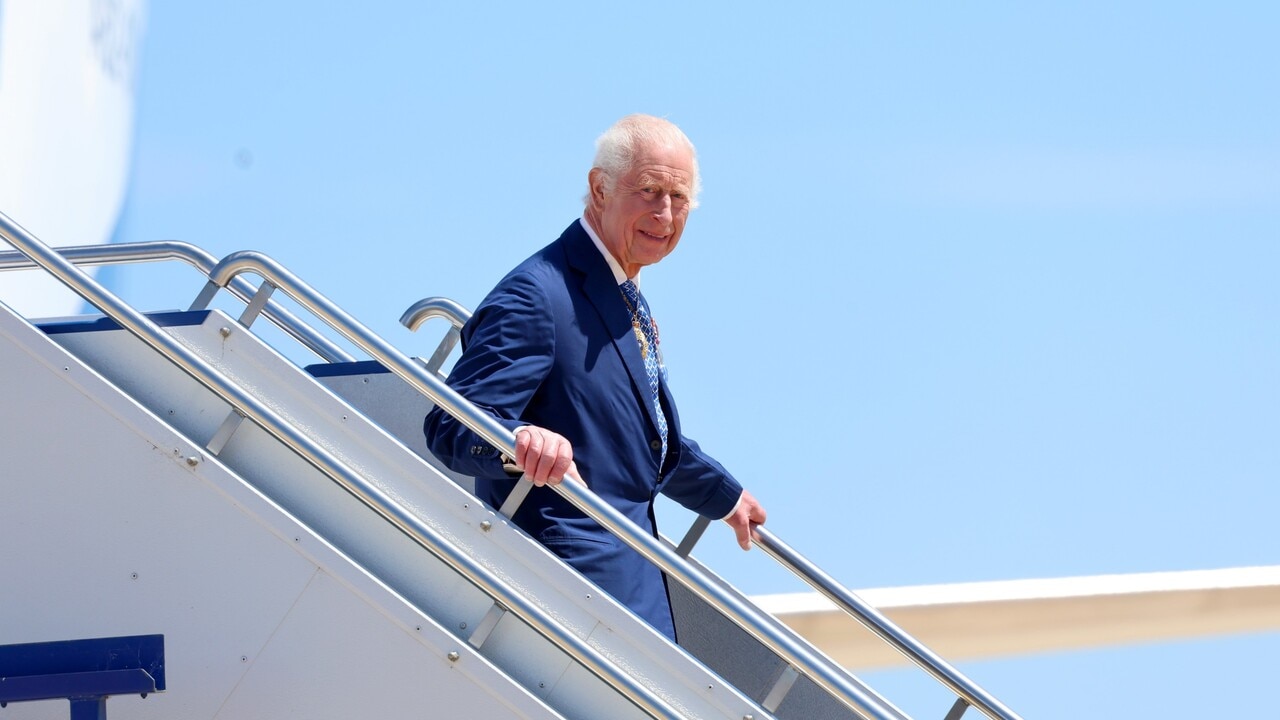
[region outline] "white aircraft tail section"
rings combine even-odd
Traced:
[[[106,243],[114,233],[127,188],[132,147],[138,54],[145,23],[145,0],[0,0],[0,169],[0,208],[39,236],[64,244]],[[77,313],[84,301],[42,273],[0,273],[0,300],[33,317]],[[9,247],[0,241],[0,251]]]

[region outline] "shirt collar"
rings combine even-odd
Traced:
[[[579,222],[597,249],[602,255],[608,264],[618,285],[622,284],[628,279],[617,260],[606,248],[589,221],[583,216]],[[639,276],[637,272],[636,278],[630,278],[639,288]]]

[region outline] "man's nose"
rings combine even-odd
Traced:
[[[655,201],[655,205],[652,210],[653,217],[667,225],[672,221],[672,204],[670,196],[665,194]]]

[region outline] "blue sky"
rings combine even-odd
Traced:
[[[117,241],[183,239],[220,255],[245,248],[266,252],[409,354],[429,355],[436,338],[411,335],[396,322],[412,301],[441,294],[473,307],[508,268],[555,237],[579,212],[594,138],[618,116],[639,111],[668,116],[698,144],[705,191],[676,254],[643,274],[686,428],[765,502],[773,530],[852,588],[1275,564],[1280,437],[1280,295],[1275,278],[1280,267],[1280,10],[1267,3],[876,4],[786,3],[511,4],[152,2],[142,56],[133,179]],[[1280,634],[1269,634],[961,663],[959,668],[1026,718],[1258,716],[1265,711]],[[129,267],[109,273],[119,294],[145,308],[186,307],[201,285],[191,271]],[[741,554],[721,528],[697,552],[750,593],[800,590],[759,553]],[[867,676],[913,716],[942,717],[949,702],[902,672]],[[665,506],[666,533],[679,536],[688,518]]]

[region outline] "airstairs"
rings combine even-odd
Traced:
[[[681,646],[670,643],[507,521],[522,498],[518,490],[501,508],[490,508],[471,494],[470,480],[447,472],[424,447],[421,419],[437,404],[510,453],[513,437],[446,386],[440,372],[468,312],[449,300],[427,299],[406,310],[402,322],[413,331],[433,317],[449,323],[444,339],[430,359],[408,358],[266,255],[239,251],[220,260],[185,242],[51,248],[0,214],[0,235],[19,251],[0,253],[0,271],[48,272],[86,300],[98,315],[58,319],[25,318],[0,303],[0,391],[5,412],[0,479],[0,618],[0,645],[136,635],[163,635],[167,683],[164,693],[113,700],[113,718],[442,717],[497,718],[856,718],[900,720],[907,715],[694,559],[691,552],[707,522],[698,522],[678,543],[648,535],[576,482],[557,486],[569,500],[660,567],[668,576]],[[936,713],[948,720],[967,715],[1009,720],[1019,717],[762,527],[756,544],[955,693],[955,704]],[[185,310],[141,313],[99,285],[81,267],[159,261],[187,263],[198,271],[195,299]],[[0,709],[0,718],[50,717],[47,701]],[[272,298],[276,292],[312,317],[307,323]],[[299,347],[316,360],[304,365],[287,357]],[[238,312],[213,306],[215,300],[235,301]]]

